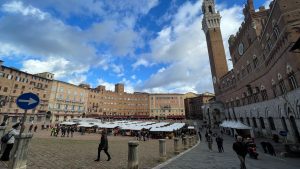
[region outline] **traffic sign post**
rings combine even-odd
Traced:
[[[21,124],[20,137],[23,132],[25,128],[25,125],[24,125],[26,118],[27,114],[27,110],[32,109],[34,109],[39,103],[39,98],[36,94],[30,93],[25,93],[21,95],[17,98],[16,103],[19,108],[20,106],[20,108],[25,110],[22,120]]]
[[[18,107],[25,110],[21,123],[21,127],[19,135],[19,139],[17,142],[16,147],[14,152],[13,161],[11,162],[9,167],[12,169],[14,169],[17,165],[18,161],[18,157],[23,150],[24,152],[24,145],[20,147],[20,143],[22,138],[22,133],[24,132],[25,128],[25,123],[27,114],[27,110],[32,109],[33,109],[38,105],[40,101],[39,97],[35,94],[31,93],[24,93],[17,98],[16,103]],[[17,155],[17,152],[20,151],[19,155]],[[32,133],[31,135],[30,139],[32,137]],[[27,149],[27,146],[26,147]],[[25,165],[26,167],[26,164]]]

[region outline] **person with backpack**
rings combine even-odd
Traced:
[[[13,147],[15,140],[15,136],[18,135],[19,135],[19,131],[20,123],[15,123],[17,124],[13,125],[11,130],[1,138],[1,140],[2,144],[6,144],[6,146],[4,152],[1,157],[0,160],[1,161],[9,161],[10,153],[10,152]]]

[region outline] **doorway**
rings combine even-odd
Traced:
[[[300,142],[300,136],[299,131],[297,127],[296,121],[294,117],[295,116],[290,116],[291,127],[292,127],[296,141],[299,142]]]

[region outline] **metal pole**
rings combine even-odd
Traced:
[[[25,129],[25,125],[24,124],[26,119],[27,113],[27,109],[26,109],[23,116],[21,124],[21,130],[20,128],[19,138],[21,138],[21,136]],[[19,148],[20,143],[20,139],[19,141],[17,141],[15,152],[12,153],[14,153],[13,158],[16,158],[16,154]],[[12,166],[13,168],[13,165]]]

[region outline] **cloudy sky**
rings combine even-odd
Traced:
[[[61,80],[75,84],[88,83],[93,87],[104,85],[112,91],[115,83],[124,83],[126,92],[136,91],[180,93],[193,92],[200,93],[208,91],[213,92],[212,82],[205,36],[202,30],[202,14],[201,10],[202,0],[1,0],[0,5],[0,59],[4,61],[4,65],[16,68],[31,73],[35,73],[48,71],[55,73],[55,79]],[[231,34],[235,34],[243,20],[242,9],[246,0],[217,0],[217,9],[222,14],[221,28],[227,56],[229,59],[227,39]],[[256,8],[263,5],[268,6],[270,0],[254,0]]]

